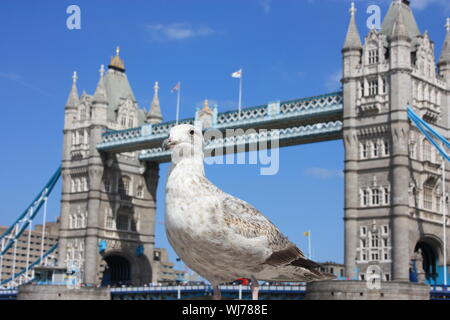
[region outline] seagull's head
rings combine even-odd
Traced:
[[[164,141],[162,146],[164,150],[172,150],[172,159],[175,155],[181,158],[190,157],[197,155],[201,155],[203,158],[203,137],[201,129],[192,125],[188,124],[182,124],[174,127],[170,130],[169,137]]]

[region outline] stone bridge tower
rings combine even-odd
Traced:
[[[156,88],[152,108],[148,114],[138,106],[126,76],[124,64],[117,49],[116,57],[112,57],[106,73],[102,64],[100,71],[100,80],[93,96],[83,93],[79,98],[76,85],[77,75],[74,74],[72,88],[65,109],[64,141],[62,167],[63,178],[61,208],[61,221],[59,247],[59,263],[79,271],[82,282],[89,284],[100,284],[129,283],[137,285],[156,281],[152,268],[154,241],[155,206],[159,167],[157,163],[142,165],[137,159],[137,153],[127,153],[108,155],[100,154],[96,148],[104,131],[109,129],[118,130],[137,127],[148,121],[154,123],[162,120]]]
[[[442,279],[443,251],[443,234],[441,165],[443,160],[409,121],[407,115],[407,104],[411,105],[420,116],[448,138],[450,86],[450,22],[447,26],[447,35],[439,63],[435,64],[434,45],[427,32],[420,33],[408,1],[395,0],[391,5],[380,30],[371,29],[362,44],[355,20],[355,9],[352,4],[350,23],[342,52],[343,63],[344,124],[343,135],[345,150],[345,260],[347,277],[365,280],[367,268],[373,265],[382,270],[383,280],[409,281],[411,264],[418,251],[423,255],[423,267],[429,283]],[[447,180],[446,191],[450,187]]]

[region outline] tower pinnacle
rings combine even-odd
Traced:
[[[343,50],[360,50],[362,47],[362,45],[359,33],[356,24],[355,20],[355,16],[356,10],[354,2],[352,2],[350,10],[349,10],[351,17],[346,37],[344,45]]]
[[[72,86],[68,99],[66,103],[66,108],[74,108],[78,105],[79,101],[78,93],[76,83],[78,79],[77,73],[78,72],[74,71],[72,77]]]
[[[104,84],[104,67],[102,64],[99,70],[100,76],[100,77],[96,90],[93,97],[93,102],[96,103],[107,103],[107,99],[106,92]]]
[[[159,87],[158,81],[156,81],[153,87],[154,91],[154,94],[152,102],[150,108],[149,112],[147,114],[147,122],[150,123],[154,124],[161,123],[163,119],[158,95]]]
[[[392,30],[391,36],[391,40],[397,40],[401,39],[410,41],[411,39],[405,25],[403,17],[402,12],[401,10],[398,10]],[[401,2],[400,0],[400,4],[401,6]]]
[[[73,84],[74,85],[76,85],[76,83],[78,79],[77,73],[78,72],[74,71],[72,76]]]
[[[357,10],[355,7],[355,3],[353,1],[351,4],[351,8],[349,10],[352,17],[354,17]]]
[[[110,63],[108,66],[108,68],[116,70],[121,72],[125,72],[124,62],[120,57],[120,48],[118,45],[116,48],[116,55],[110,59]]]
[[[450,65],[450,18],[447,18],[446,24],[445,26],[447,33],[446,31],[446,35],[442,49],[441,58],[440,56],[439,63],[439,64],[442,68],[442,65]]]

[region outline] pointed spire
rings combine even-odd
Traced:
[[[111,57],[110,62],[110,63],[108,66],[108,68],[123,72],[125,72],[124,62],[120,57],[120,48],[118,45],[116,48],[116,55],[115,57]]]
[[[77,88],[76,83],[78,79],[77,72],[75,71],[73,72],[72,81],[72,86],[68,99],[66,103],[66,107],[76,107],[79,103],[79,99],[78,92]]]
[[[356,10],[354,2],[352,2],[350,10],[351,17],[344,45],[343,50],[348,50],[355,49],[357,50],[362,49],[362,45],[360,37],[357,26],[356,27],[355,16]]]
[[[401,40],[399,39],[407,40],[411,41],[411,39],[406,28],[403,17],[401,9],[398,9],[396,18],[393,26],[391,36],[390,34],[391,40]],[[402,4],[402,1],[397,1],[399,6],[403,5]]]
[[[445,26],[446,28],[446,35],[442,49],[441,56],[439,61],[440,65],[442,63],[450,64],[450,18],[447,18],[447,21]]]
[[[202,110],[205,111],[211,111],[211,109],[209,107],[209,102],[206,98],[204,101],[204,106]]]
[[[104,84],[104,65],[102,64],[99,71],[100,75],[100,78],[95,92],[93,98],[93,102],[96,103],[107,103],[107,99],[106,92]]]
[[[154,92],[154,94],[151,106],[149,111],[147,114],[147,122],[150,123],[154,124],[161,123],[163,119],[158,95],[159,88],[158,81],[156,81],[154,87],[153,86]]]
[[[403,0],[394,0],[391,4],[385,17],[382,23],[381,32],[388,37],[392,36],[393,32],[394,26],[398,19],[398,16],[401,15],[403,22],[405,28],[409,37],[415,41],[417,41],[416,37],[422,35],[419,29],[413,12],[409,4],[409,1]]]

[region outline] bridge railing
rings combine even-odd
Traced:
[[[206,155],[212,155],[214,156],[227,154],[229,152],[238,152],[249,151],[251,145],[260,149],[263,147],[269,147],[272,141],[277,140],[280,146],[289,145],[290,141],[294,141],[312,139],[319,139],[326,136],[331,137],[335,137],[339,136],[343,125],[341,121],[334,121],[325,123],[318,123],[310,125],[293,127],[280,129],[276,131],[262,131],[236,136],[218,138],[206,141],[204,150]],[[170,161],[170,151],[163,150],[161,146],[153,148],[142,150],[138,158],[143,161],[152,161],[159,162]]]
[[[343,107],[343,98],[341,92],[335,92],[324,95],[273,103],[242,109],[241,112],[235,110],[218,113],[214,119],[212,124],[212,128],[222,130],[229,128],[244,127],[256,127],[274,126],[284,127],[280,124],[284,121],[294,121],[298,124],[303,120],[320,116],[323,118],[330,113],[341,114]],[[123,147],[134,145],[133,149],[140,150],[145,149],[142,145],[150,145],[167,137],[171,128],[176,125],[175,121],[158,124],[146,124],[141,127],[116,131],[108,130],[103,135],[102,142],[96,147],[100,150],[105,151],[113,151],[123,152]],[[195,118],[180,120],[179,124],[183,123],[194,124]],[[339,121],[341,117],[335,115],[332,118]]]
[[[152,293],[171,292],[175,292],[182,291],[180,292],[195,291],[203,291],[212,292],[212,286],[208,285],[197,285],[193,286],[189,285],[180,285],[178,286],[150,286],[114,288],[110,289],[112,294],[140,293]],[[262,292],[304,292],[306,289],[306,285],[261,285],[259,290]],[[240,290],[247,291],[251,291],[250,286],[228,285],[219,286],[221,291],[236,291]]]

